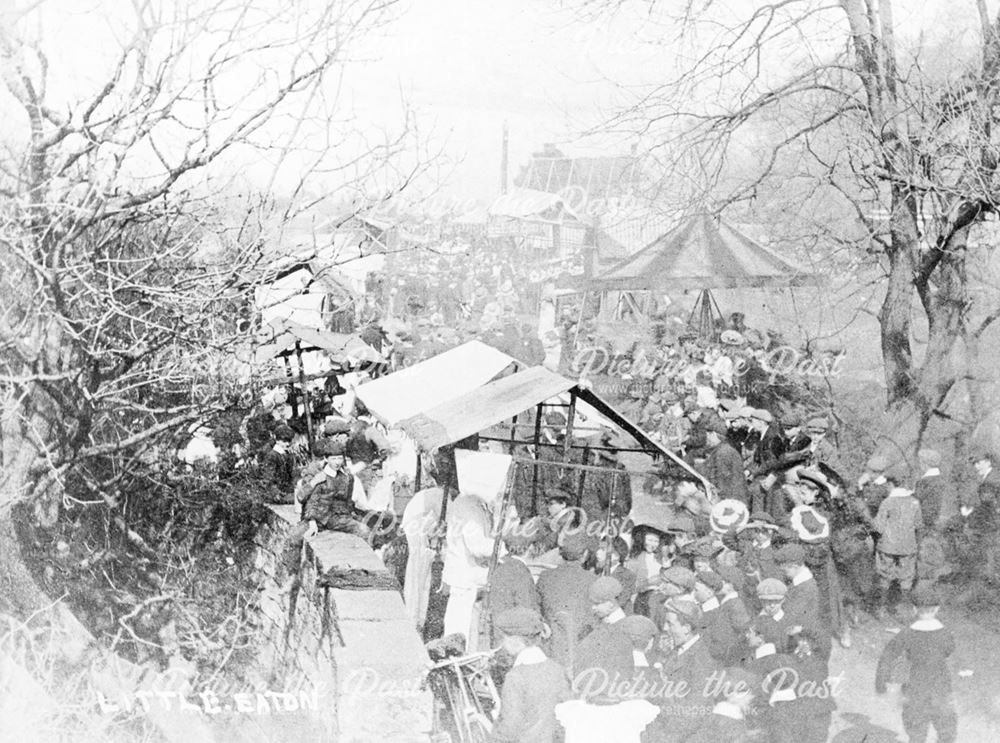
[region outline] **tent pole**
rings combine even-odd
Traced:
[[[570,455],[576,404],[576,393],[571,388],[570,393],[570,397],[565,434],[563,456],[563,461],[568,463]]]
[[[306,419],[307,434],[309,453],[312,454],[314,446],[314,435],[311,417],[311,406],[303,367],[301,344],[296,341],[296,357],[298,362],[300,383],[302,390],[304,410],[304,414]]]
[[[283,359],[287,374],[288,398],[292,408],[293,417],[298,417],[298,407],[295,395],[294,382],[294,376],[288,355],[284,355]]]
[[[531,494],[531,515],[536,516],[538,512],[537,505],[537,494],[539,473],[538,460],[540,449],[539,443],[540,439],[543,414],[543,403],[539,403],[536,408],[536,417],[534,429],[533,444],[533,455],[535,463],[533,466]]]

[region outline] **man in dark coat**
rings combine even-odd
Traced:
[[[764,475],[778,467],[788,447],[788,441],[785,435],[780,422],[773,419],[769,421],[754,452],[752,460],[755,475]]]
[[[920,502],[925,530],[929,532],[937,527],[942,506],[946,498],[948,485],[940,470],[941,456],[937,450],[931,449],[921,449],[918,453],[918,461],[923,471],[923,475],[916,482],[913,495]]]
[[[493,728],[490,740],[494,743],[552,743],[559,727],[554,712],[556,705],[570,697],[570,689],[565,668],[547,657],[539,646],[543,627],[541,618],[536,611],[525,607],[519,607],[506,610],[496,616],[494,626],[500,635],[499,644],[507,654],[513,657],[513,665],[503,681],[499,716]]]
[[[775,553],[775,560],[785,573],[785,577],[789,585],[783,607],[792,625],[813,631],[829,634],[830,628],[822,626],[820,618],[820,590],[812,572],[805,564],[806,558],[804,549],[801,545],[792,543],[784,546]]]
[[[743,461],[737,451],[725,441],[726,429],[724,422],[707,429],[706,438],[708,450],[707,456],[701,467],[701,473],[717,490],[719,498],[732,498],[749,505],[749,495]]]
[[[264,481],[273,487],[274,493],[274,502],[281,503],[292,503],[295,484],[295,457],[289,449],[294,433],[290,427],[281,423],[274,431],[276,441],[263,457],[261,468]]]
[[[605,523],[611,509],[612,526],[617,531],[630,511],[632,503],[631,480],[624,466],[618,461],[616,452],[603,450],[596,452],[595,465],[607,468],[603,471],[586,473],[582,492],[581,505],[589,523]]]
[[[295,498],[301,505],[301,522],[289,532],[281,560],[286,569],[293,577],[297,575],[303,541],[320,530],[347,532],[368,540],[372,530],[362,522],[366,514],[354,506],[353,499],[354,478],[346,469],[342,448],[327,440],[322,440],[316,444],[316,453],[323,457],[320,469],[308,468],[296,487]]]
[[[616,579],[609,577],[599,577],[589,585],[588,593],[591,609],[597,620],[592,631],[582,639],[577,649],[572,667],[574,692],[591,701],[614,703],[624,701],[615,697],[615,685],[631,682],[635,669],[631,638],[622,622],[626,617],[618,602],[622,587]]]
[[[966,521],[966,527],[978,557],[978,564],[981,577],[989,582],[997,580],[997,571],[1000,566],[1000,500],[1000,473],[996,468],[996,457],[992,452],[983,450],[973,454],[972,458],[979,480],[976,494],[972,502],[962,506],[961,512]]]
[[[743,577],[738,568],[719,564],[714,571],[717,580],[708,579],[714,586],[719,605],[718,609],[709,615],[710,623],[706,631],[710,649],[716,661],[724,665],[736,665],[744,655],[746,631],[751,622],[751,617],[738,591],[743,586]]]
[[[535,584],[530,571],[523,558],[530,546],[532,540],[521,530],[516,528],[507,532],[503,539],[508,551],[506,556],[498,562],[490,577],[488,598],[494,647],[500,639],[496,624],[497,617],[510,609],[525,608],[540,612],[540,601]]]
[[[903,688],[904,698],[902,713],[903,725],[910,741],[925,742],[929,727],[933,725],[940,743],[955,743],[957,732],[957,718],[948,660],[956,648],[953,633],[936,618],[940,600],[934,590],[914,591],[913,600],[916,611],[916,621],[891,639],[880,656],[876,672],[875,687],[877,694],[884,694],[895,663],[903,657],[908,662],[909,672]]]
[[[559,550],[564,563],[541,573],[536,584],[543,618],[550,628],[550,656],[566,667],[571,666],[579,640],[590,628],[593,622],[587,590],[597,577],[594,573],[584,569],[582,565],[589,552],[589,542],[583,532],[577,531],[566,536]]]
[[[672,639],[674,648],[664,660],[661,671],[664,677],[672,682],[672,694],[657,701],[662,705],[661,713],[654,723],[656,733],[650,738],[665,743],[685,741],[696,732],[702,721],[703,710],[712,708],[716,701],[712,680],[722,666],[711,658],[707,642],[702,637],[705,622],[701,611],[697,604],[684,600],[669,600],[666,604],[664,627]]]

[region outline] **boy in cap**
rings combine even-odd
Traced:
[[[907,475],[900,469],[894,469],[886,475],[887,482],[891,487],[889,494],[880,506],[872,526],[879,534],[875,555],[875,566],[877,582],[875,604],[877,618],[884,619],[886,611],[886,604],[892,584],[896,581],[904,595],[911,591],[916,577],[916,558],[923,521],[920,504],[912,495],[912,491],[904,487]]]
[[[502,613],[510,609],[522,607],[540,611],[540,602],[535,584],[524,558],[531,544],[531,540],[521,525],[516,525],[504,532],[503,541],[507,549],[507,555],[498,562],[489,579],[489,618],[493,626],[492,639],[494,646],[499,640],[496,625],[496,618]]]
[[[669,600],[685,600],[697,603],[693,593],[696,580],[695,574],[687,568],[677,565],[672,565],[661,572],[659,586],[650,599],[650,617],[658,627],[662,627],[664,616],[664,603]]]
[[[737,567],[725,565],[717,565],[714,572],[715,580],[703,578],[704,583],[707,579],[709,585],[713,585],[719,604],[718,610],[710,615],[709,626],[706,631],[710,649],[715,659],[722,664],[731,665],[738,663],[744,654],[745,633],[752,620],[738,591],[742,588],[744,577]]]
[[[937,617],[940,601],[933,589],[913,592],[916,620],[892,638],[880,656],[876,672],[875,689],[878,694],[884,694],[896,660],[905,658],[909,667],[908,677],[903,687],[904,698],[902,710],[903,725],[911,743],[923,743],[927,738],[928,729],[933,724],[939,743],[955,743],[957,732],[957,716],[951,684],[948,660],[955,648],[955,640],[950,630],[943,625]]]
[[[834,701],[836,689],[829,680],[828,651],[824,657],[823,649],[826,645],[828,650],[829,642],[810,630],[804,629],[790,636],[792,655],[799,688],[811,692],[798,699],[801,713],[799,721],[800,740],[804,743],[826,743],[829,736],[829,730],[836,705]]]
[[[542,620],[537,611],[523,606],[506,610],[496,615],[493,628],[498,632],[499,646],[515,660],[503,683],[499,716],[493,728],[491,740],[501,743],[553,743],[558,728],[554,710],[556,705],[571,696],[565,668],[548,658],[539,646],[543,628]]]
[[[784,546],[775,552],[775,560],[783,571],[788,585],[788,589],[784,604],[784,610],[793,626],[814,630],[821,630],[825,633],[829,633],[829,628],[821,627],[820,614],[820,604],[821,598],[819,588],[811,570],[806,565],[806,553],[802,545],[793,543]]]
[[[757,617],[753,620],[752,624],[765,642],[773,644],[776,648],[783,649],[787,642],[788,631],[793,625],[791,619],[784,610],[783,606],[788,590],[784,582],[773,578],[768,578],[760,582],[757,587],[757,595],[762,608]]]
[[[582,532],[578,531],[567,535],[559,549],[564,564],[541,572],[536,585],[540,601],[542,616],[551,629],[550,646],[551,655],[557,661],[567,667],[571,666],[573,653],[579,640],[589,629],[593,622],[588,595],[589,586],[596,580],[596,574],[583,568],[583,562],[588,557],[589,543],[587,538]]]
[[[621,620],[621,628],[632,642],[633,662],[637,670],[651,667],[649,656],[659,632],[655,624],[648,617],[632,614]]]
[[[588,596],[597,624],[579,643],[572,668],[575,692],[586,686],[591,691],[596,691],[596,698],[603,699],[613,697],[611,685],[627,682],[632,679],[635,669],[632,651],[632,643],[622,623],[626,616],[619,603],[619,596],[623,586],[615,579],[605,575],[592,582],[588,590]]]

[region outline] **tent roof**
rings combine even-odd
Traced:
[[[754,241],[724,222],[706,214],[689,218],[636,253],[593,279],[592,287],[598,289],[645,289],[668,291],[681,289],[794,286],[817,283],[818,277],[802,267]]]
[[[360,339],[357,335],[336,333],[324,330],[317,330],[283,318],[274,318],[268,324],[274,329],[275,337],[271,343],[258,347],[255,356],[259,362],[290,353],[297,343],[301,343],[303,351],[317,350],[327,353],[333,361],[372,362],[383,362],[383,357],[377,351]]]
[[[477,340],[473,340],[431,358],[362,385],[357,388],[358,396],[368,409],[388,426],[393,426],[403,419],[409,418],[462,395],[488,382],[507,367],[517,362],[514,358]]]
[[[533,367],[499,379],[400,422],[398,426],[426,450],[431,450],[458,441],[527,410],[575,386],[575,382],[542,367]]]

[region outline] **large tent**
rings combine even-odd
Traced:
[[[648,290],[665,292],[695,288],[705,289],[755,287],[797,286],[816,283],[816,275],[792,261],[763,246],[712,215],[702,214],[689,218],[636,253],[594,278],[590,289]]]
[[[710,214],[699,214],[688,218],[635,254],[613,266],[588,282],[588,290],[602,291],[602,312],[611,304],[643,312],[648,303],[638,302],[634,293],[661,294],[692,289],[701,289],[688,321],[702,337],[714,337],[718,326],[715,318],[722,316],[710,290],[728,288],[777,288],[820,284],[819,276],[748,237],[720,219]],[[608,302],[608,293],[620,293],[616,302]]]

